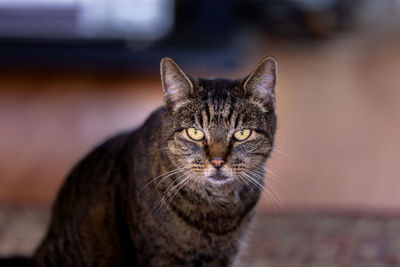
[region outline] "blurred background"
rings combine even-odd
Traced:
[[[188,73],[203,77],[244,77],[266,55],[273,55],[278,61],[277,112],[279,120],[275,151],[268,162],[267,187],[239,266],[400,266],[400,0],[232,0],[210,1],[148,0],[1,0],[0,5],[0,255],[30,254],[42,237],[49,219],[49,210],[60,186],[71,167],[93,147],[117,132],[139,126],[152,110],[162,104],[162,92],[159,74],[159,62],[162,57],[171,57]]]

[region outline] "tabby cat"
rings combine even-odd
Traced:
[[[70,267],[101,266],[233,266],[243,237],[254,214],[254,208],[262,192],[265,163],[271,152],[276,128],[275,101],[276,64],[274,58],[269,57],[262,60],[252,73],[245,78],[236,80],[195,78],[184,73],[169,57],[161,60],[161,78],[164,91],[164,105],[153,112],[141,127],[133,131],[121,134],[107,141],[95,149],[75,167],[62,187],[54,206],[49,230],[30,262],[31,266],[43,267],[64,266]]]

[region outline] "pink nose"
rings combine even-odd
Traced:
[[[212,165],[217,168],[221,168],[225,163],[225,161],[221,158],[213,158],[211,161]]]

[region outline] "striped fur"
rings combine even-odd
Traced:
[[[255,206],[261,193],[263,166],[271,153],[276,126],[276,116],[271,103],[258,101],[252,88],[245,88],[244,83],[250,78],[239,80],[215,79],[211,80],[194,78],[185,74],[171,61],[173,69],[169,82],[163,81],[166,94],[165,105],[154,112],[139,129],[116,136],[98,147],[87,156],[74,168],[61,189],[53,209],[52,219],[46,236],[33,257],[33,261],[38,267],[61,266],[228,266],[232,264],[238,251],[239,244],[253,215]],[[202,130],[206,138],[200,142],[194,142],[185,135],[185,128],[194,126]],[[253,129],[252,137],[244,142],[235,142],[232,137],[233,132],[244,128]],[[210,156],[214,153],[223,153],[226,163],[219,171],[210,166]],[[244,173],[258,173],[257,180],[258,185],[245,179]],[[219,172],[230,179],[220,181],[212,179]],[[168,70],[162,69],[162,80],[168,76]],[[168,85],[174,86],[174,91],[168,92]]]

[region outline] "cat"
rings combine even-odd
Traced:
[[[272,151],[277,121],[275,111],[276,62],[271,56],[262,60],[250,75],[243,79],[234,80],[224,79],[202,79],[185,74],[173,60],[164,57],[161,62],[161,78],[164,95],[164,105],[152,113],[140,128],[114,137],[97,147],[74,168],[60,190],[52,211],[52,217],[47,234],[29,262],[25,266],[47,267],[52,266],[82,267],[92,266],[230,266],[234,264],[243,238],[252,218],[264,184],[264,166]]]

